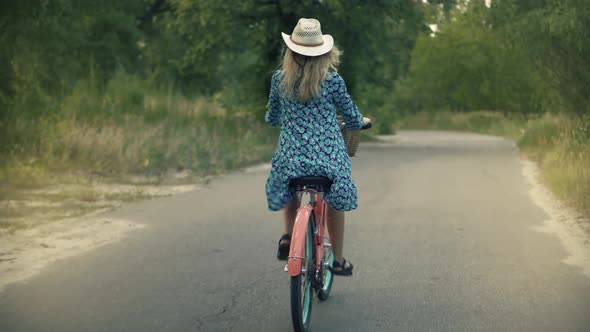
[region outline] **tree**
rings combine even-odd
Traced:
[[[238,76],[243,85],[255,88],[255,94],[266,94],[270,73],[280,62],[283,46],[280,32],[290,33],[299,18],[306,17],[311,13],[321,21],[324,33],[333,34],[338,46],[344,50],[343,63],[340,70],[353,92],[362,86],[379,86],[386,89],[391,88],[396,77],[405,71],[409,64],[409,52],[419,31],[423,28],[422,17],[413,0],[377,1],[372,2],[335,0],[325,1],[311,0],[294,2],[274,0],[246,0],[237,5],[212,0],[194,1],[170,1],[173,8],[170,19],[172,29],[180,34],[188,45],[181,57],[175,59],[182,79],[190,84],[197,84],[200,91],[211,92],[220,89],[224,84],[214,78],[222,76]]]
[[[554,0],[532,1],[501,0],[492,3],[492,19],[498,30],[509,43],[513,49],[521,49],[525,51],[528,58],[544,81],[541,88],[546,95],[548,91],[555,91],[561,103],[561,107],[572,112],[583,113],[590,113],[590,97],[587,92],[590,87],[590,49],[586,41],[590,31],[590,2],[581,0]],[[548,111],[555,107],[555,103],[545,99],[545,107]]]
[[[508,48],[495,32],[489,20],[489,12],[483,1],[474,1],[469,3],[465,9],[457,9],[452,14],[452,19],[440,28],[434,37],[429,34],[421,35],[412,53],[412,61],[408,77],[399,81],[397,87],[396,104],[406,110],[430,110],[447,109],[464,111],[479,110],[499,110],[507,112],[534,112],[538,110],[536,104],[532,78],[526,58],[521,51]]]

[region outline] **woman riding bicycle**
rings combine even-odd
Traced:
[[[272,159],[272,166],[266,185],[266,190],[269,209],[273,211],[284,210],[284,232],[279,241],[277,257],[282,260],[287,259],[293,226],[299,202],[289,185],[291,179],[306,176],[321,176],[329,178],[332,182],[330,190],[323,197],[330,207],[328,211],[328,228],[335,258],[333,273],[339,275],[352,275],[353,265],[342,256],[344,228],[344,212],[357,208],[357,188],[351,176],[351,164],[336,116],[336,107],[340,110],[347,129],[358,130],[370,121],[361,114],[349,95],[342,77],[335,71],[338,64],[340,52],[334,45],[333,38],[329,35],[322,35],[320,21],[313,19],[300,19],[291,35],[281,34],[287,46],[281,69],[273,73],[266,122],[274,126],[281,126],[281,131],[277,149]]]

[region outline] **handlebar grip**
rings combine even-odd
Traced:
[[[372,123],[370,122],[368,123],[362,127],[361,126],[361,130],[371,129],[370,128],[372,127]]]

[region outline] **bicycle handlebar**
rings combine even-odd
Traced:
[[[370,119],[368,118],[363,118],[363,126],[359,129],[362,130],[366,130],[371,128],[372,127],[372,123]],[[345,128],[346,123],[345,122],[341,122],[340,124],[340,128],[342,129]]]

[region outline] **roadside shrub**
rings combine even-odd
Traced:
[[[518,141],[518,146],[522,148],[530,148],[534,149],[543,148],[547,149],[553,147],[560,138],[560,136],[566,132],[569,127],[569,124],[565,117],[547,114],[539,118],[533,118],[528,121],[525,131],[521,138]]]

